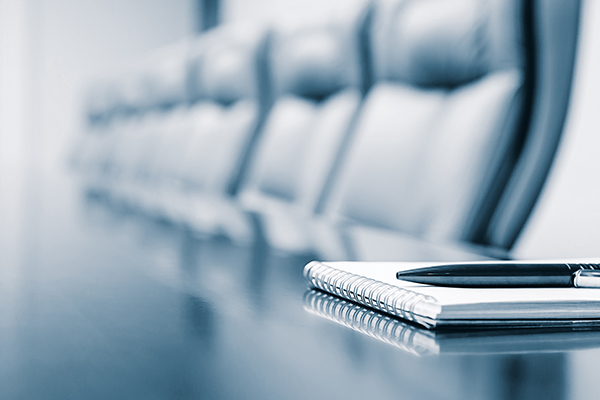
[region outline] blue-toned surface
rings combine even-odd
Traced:
[[[7,399],[130,398],[159,399],[223,398],[275,399],[284,398],[435,398],[460,399],[569,398],[574,360],[571,353],[553,352],[513,354],[469,354],[468,346],[461,354],[441,354],[420,357],[305,311],[302,299],[306,290],[301,269],[311,256],[290,256],[270,250],[260,238],[248,245],[235,245],[222,238],[198,238],[176,228],[112,209],[98,199],[83,198],[75,189],[71,200],[49,212],[42,206],[29,211],[38,217],[23,230],[22,254],[13,265],[4,265],[0,311],[1,319],[0,396]],[[406,259],[427,258],[426,245],[419,248],[401,238],[388,238],[387,242],[376,235],[362,234],[354,238],[377,239],[376,245],[386,245]],[[439,247],[432,254],[440,258]],[[447,249],[453,259],[459,255]],[[365,242],[356,248],[368,248]],[[592,357],[595,350],[586,350]]]

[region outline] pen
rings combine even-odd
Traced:
[[[454,287],[495,288],[518,287],[557,287],[600,288],[600,264],[580,263],[530,263],[508,262],[483,262],[485,263],[457,264],[439,265],[396,272],[397,279],[430,285]]]

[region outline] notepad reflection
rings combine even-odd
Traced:
[[[407,352],[421,356],[428,356],[442,354],[511,354],[553,352],[564,352],[583,349],[600,348],[600,320],[597,326],[587,325],[583,327],[571,327],[551,328],[547,327],[520,329],[460,329],[435,331],[424,329],[390,316],[317,290],[311,289],[304,293],[304,307],[306,311],[334,322]]]

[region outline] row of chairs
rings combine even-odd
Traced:
[[[438,241],[460,241],[507,249],[512,246],[538,196],[558,142],[568,99],[577,28],[578,2],[561,1],[447,0],[382,1],[365,3],[313,21],[280,27],[223,26],[153,54],[130,71],[96,84],[88,91],[88,129],[79,141],[73,161],[90,190],[104,194],[113,201],[209,234],[222,233],[238,239],[250,237],[257,216],[269,242],[276,248],[297,252],[314,247],[316,224],[345,225],[359,223]]]

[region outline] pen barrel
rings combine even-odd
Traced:
[[[461,287],[497,288],[520,287],[574,287],[573,277],[576,272],[583,269],[591,269],[580,264],[563,264],[487,263],[480,264],[454,264],[424,268],[416,270],[402,271],[396,275],[400,279],[420,283],[440,286]]]

